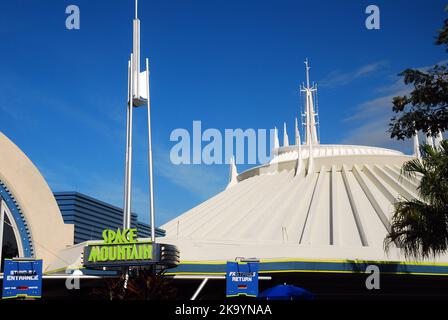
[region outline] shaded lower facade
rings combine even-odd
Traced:
[[[376,289],[368,290],[365,283],[368,275],[359,273],[346,274],[328,273],[271,273],[273,274],[262,274],[273,278],[270,280],[259,281],[259,288],[260,292],[277,285],[286,283],[303,288],[315,294],[317,300],[383,300],[426,299],[430,300],[439,299],[448,300],[448,278],[444,276],[425,276],[398,274],[389,274],[381,275],[380,280],[380,289]],[[218,300],[225,299],[225,295],[226,285],[225,280],[209,280],[201,292],[198,296],[197,300]],[[178,299],[189,299],[193,296],[201,281],[199,280],[175,280],[175,284],[178,289]]]
[[[281,273],[263,274],[267,276],[271,276],[271,280],[259,281],[260,292],[276,285],[286,283],[304,288],[316,295],[316,300],[380,300],[384,301],[395,300],[448,300],[448,278],[444,276],[424,276],[404,274],[385,274],[380,276],[380,290],[367,290],[365,282],[368,275],[359,273],[344,274],[334,273],[304,273]],[[81,279],[79,290],[67,290],[64,279],[43,279],[43,300],[92,299],[107,299],[107,290],[106,279]],[[176,290],[176,300],[190,300],[199,286],[202,280],[184,279],[173,278],[170,285]],[[196,300],[221,300],[225,299],[226,284],[224,279],[214,279],[208,281]]]

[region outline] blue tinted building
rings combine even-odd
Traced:
[[[74,245],[85,241],[102,239],[102,231],[105,229],[114,229],[121,228],[123,223],[123,210],[120,208],[99,200],[77,192],[56,192],[54,195],[61,212],[65,224],[74,224]],[[150,225],[138,221],[137,214],[132,213],[131,224],[133,228],[137,228],[139,237],[151,237]],[[156,228],[156,237],[164,236],[165,232],[163,230]]]

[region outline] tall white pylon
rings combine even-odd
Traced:
[[[309,66],[308,59],[304,61],[306,69],[306,88],[303,84],[300,91],[305,92],[305,97],[306,101],[305,106],[305,145],[316,144],[317,146],[319,140],[317,134],[316,118],[317,114],[315,112],[314,104],[313,93],[317,91],[317,88],[314,84],[311,88],[310,81],[310,77],[309,72],[310,68]]]
[[[148,138],[148,155],[149,177],[150,219],[151,229],[151,240],[155,242],[155,221],[154,198],[153,171],[152,150],[150,102],[149,64],[149,60],[146,58],[146,70],[141,73],[140,64],[140,21],[138,18],[138,0],[135,0],[135,16],[133,20],[133,50],[130,61],[128,63],[128,91],[127,112],[126,135],[126,152],[125,175],[124,200],[123,219],[123,229],[131,228],[132,194],[132,145],[133,139],[132,135],[133,129],[133,107],[147,106]]]
[[[413,147],[414,153],[413,155],[419,159],[421,158],[420,149],[418,134],[417,129],[413,137]]]
[[[287,132],[286,122],[284,122],[284,130],[283,143],[283,147],[285,147],[289,146],[289,140]]]
[[[230,165],[229,163],[230,168],[229,175],[229,182],[226,188],[227,189],[237,184],[238,182],[237,178],[238,174],[235,162],[234,156],[232,156],[230,160]]]

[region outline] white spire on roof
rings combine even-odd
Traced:
[[[413,142],[414,156],[420,159],[421,158],[420,149],[418,134],[417,129],[413,137]]]
[[[316,125],[316,118],[317,114],[315,113],[313,93],[317,91],[316,85],[310,86],[310,77],[309,72],[310,68],[309,66],[308,59],[304,61],[306,68],[306,87],[302,85],[301,91],[306,93],[305,116],[306,121],[305,125],[306,129],[305,133],[305,144],[307,145],[314,144],[318,144],[317,130]]]
[[[279,144],[278,131],[276,126],[274,129],[274,149],[278,149],[280,145]]]
[[[296,167],[295,176],[299,176],[302,170],[302,155],[301,146],[300,133],[299,131],[297,117],[295,120],[295,132],[297,151],[298,155],[297,158]]]
[[[440,130],[434,139],[434,143],[436,148],[439,148],[441,143],[443,139],[443,136],[441,131]]]
[[[313,147],[313,143],[311,143],[307,146],[309,146],[308,166],[307,167],[307,175],[308,175],[314,172],[314,162]]]
[[[230,163],[229,182],[226,188],[227,189],[237,184],[238,182],[237,178],[238,174],[235,162],[234,156],[232,156],[230,160]]]
[[[283,143],[283,147],[285,147],[289,146],[289,140],[287,132],[286,122],[284,122],[284,130]]]
[[[300,133],[299,131],[298,120],[296,116],[295,121],[295,145],[297,145],[301,143],[300,140]]]
[[[430,131],[429,130],[426,134],[426,144],[431,146],[434,147],[434,141]]]

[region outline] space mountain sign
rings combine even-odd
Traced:
[[[176,247],[171,245],[155,243],[149,241],[137,239],[137,229],[133,228],[129,229],[123,229],[111,230],[107,229],[102,232],[103,240],[102,242],[88,244],[84,249],[83,259],[85,268],[105,267],[142,266],[152,264],[159,264],[169,266],[174,266],[178,264],[179,260],[179,253]]]

